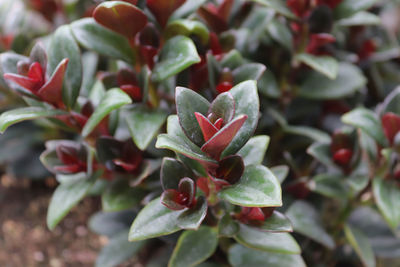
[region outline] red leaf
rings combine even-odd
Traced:
[[[105,3],[100,5],[94,10],[93,15],[94,19],[100,24],[107,28],[108,28],[125,36],[130,39],[134,37],[140,30],[144,28],[147,23],[147,16],[139,9],[135,6],[131,4],[127,3],[121,3],[117,4],[113,3],[109,3]]]
[[[240,115],[235,119],[225,126],[219,131],[208,141],[201,147],[202,151],[208,154],[215,159],[219,159],[222,152],[228,146],[247,118],[247,115]]]
[[[186,0],[147,0],[147,5],[150,10],[156,18],[160,25],[164,28],[167,23],[169,18],[173,12],[183,4]]]
[[[227,23],[224,19],[224,18],[220,16],[216,13],[209,9],[205,7],[200,7],[198,10],[198,14],[206,21],[212,30],[218,33],[222,32],[228,29],[228,27]]]
[[[397,115],[391,112],[384,114],[381,120],[382,120],[382,123],[384,132],[390,143],[392,146],[395,137],[396,135],[400,130],[400,116]]]
[[[227,21],[231,11],[234,1],[235,0],[224,0],[222,4],[219,6],[218,11],[218,15],[226,21]]]
[[[76,164],[79,162],[78,155],[78,147],[72,146],[60,145],[56,147],[56,152],[57,156],[64,164],[68,165],[72,164]]]
[[[141,101],[142,97],[141,88],[137,86],[133,85],[123,85],[119,87],[122,90],[126,93],[135,101]]]
[[[40,84],[36,81],[32,79],[31,78],[16,74],[8,73],[7,73],[3,75],[4,79],[12,81],[17,84],[30,91],[35,94],[38,88],[39,89],[40,88]]]
[[[197,179],[196,183],[197,187],[201,189],[207,197],[209,195],[209,191],[210,191],[208,183],[208,178],[206,177],[201,177]]]
[[[223,93],[228,91],[233,87],[232,83],[224,81],[224,82],[219,83],[216,87],[216,91],[219,93]]]
[[[261,222],[265,220],[265,218],[264,214],[260,208],[256,207],[242,207],[242,210],[237,217],[237,219],[244,223],[250,223],[252,222],[259,221]]]
[[[312,34],[308,45],[307,44],[307,49],[306,49],[308,53],[318,53],[318,49],[329,43],[334,43],[336,40],[336,38],[330,34],[325,33],[321,33],[319,34]]]
[[[62,97],[62,93],[63,81],[65,73],[67,68],[68,62],[68,58],[64,58],[58,65],[54,71],[52,76],[51,77],[41,89],[39,90],[37,95],[42,99],[47,102],[55,105],[59,107],[63,107]]]
[[[85,170],[78,164],[72,164],[70,165],[60,166],[56,166],[52,169],[54,169],[54,171],[67,174],[70,174],[80,172]]]
[[[181,203],[182,197],[182,193],[174,189],[168,189],[164,191],[161,196],[161,203],[168,208],[172,210],[181,210],[186,208],[186,206],[182,204]]]
[[[195,116],[200,127],[204,138],[206,142],[214,136],[218,131],[218,129],[203,115],[201,113],[195,112]]]
[[[28,73],[28,77],[36,81],[40,84],[43,85],[44,81],[44,74],[41,66],[39,62],[35,62],[30,65]]]
[[[178,188],[179,188],[179,192],[182,193],[183,196],[179,201],[180,204],[183,204],[188,207],[192,207],[195,202],[196,187],[194,182],[191,178],[185,177],[180,180]]]

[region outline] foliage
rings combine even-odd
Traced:
[[[89,221],[92,230],[111,239],[98,256],[97,266],[114,266],[144,251],[147,256],[141,261],[149,266],[312,266],[355,265],[376,266],[384,259],[399,259],[400,211],[400,89],[395,88],[400,81],[398,29],[388,22],[396,5],[394,1],[354,0],[186,0],[64,1],[42,0],[21,2],[12,0],[0,2],[0,87],[2,94],[0,125],[2,148],[0,162],[9,164],[11,173],[27,154],[37,155],[37,144],[47,146],[39,159],[59,183],[49,205],[47,223],[51,230],[85,197],[101,198],[102,210]],[[46,172],[32,163],[22,176],[46,176]],[[35,133],[28,137],[19,138],[26,128]],[[20,139],[20,145],[9,145],[15,138]],[[3,154],[15,154],[7,160]]]

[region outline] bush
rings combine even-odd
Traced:
[[[0,56],[0,85],[6,105],[0,117],[0,131],[22,121],[35,120],[36,124],[27,124],[19,130],[14,126],[6,132],[19,137],[27,128],[38,133],[47,147],[40,157],[42,163],[56,178],[59,184],[49,205],[46,223],[51,230],[86,196],[100,196],[103,209],[88,222],[93,231],[109,237],[110,241],[101,251],[97,261],[97,266],[114,266],[139,253],[145,266],[297,266],[314,265],[375,266],[387,259],[399,259],[400,189],[400,90],[394,87],[400,82],[398,28],[392,23],[395,1],[354,0],[220,0],[149,0],[105,1],[95,5],[88,1],[42,1],[3,1],[0,6],[0,45],[4,51]],[[28,156],[35,153],[23,142],[22,148]],[[16,13],[23,14],[24,19],[10,20]],[[21,156],[13,158],[9,164],[17,164]]]

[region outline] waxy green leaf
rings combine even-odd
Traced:
[[[136,254],[143,248],[147,241],[129,242],[127,237],[128,235],[128,230],[123,230],[115,235],[111,237],[111,238],[105,247],[102,248],[96,260],[95,267],[114,267],[131,258]]]
[[[240,230],[235,236],[236,241],[243,245],[251,248],[269,252],[287,254],[300,254],[301,250],[298,244],[294,238],[290,234],[286,233],[272,233],[260,231],[256,228],[251,227],[240,223]]]
[[[372,267],[376,266],[375,257],[374,258],[374,253],[367,237],[358,229],[349,225],[345,225],[344,230],[346,238],[353,248],[364,264],[364,266],[371,267]]]
[[[146,205],[139,213],[135,219],[130,229],[129,236],[129,241],[137,241],[156,237],[170,234],[178,231],[182,229],[197,229],[200,225],[206,214],[207,204],[204,205],[205,201],[201,202],[201,207],[197,209],[197,206],[193,211],[190,209],[174,211],[167,208],[161,203],[160,198],[156,198]]]
[[[306,202],[304,201],[295,201],[289,208],[286,213],[286,215],[290,220],[293,226],[294,231],[302,234],[308,237],[330,249],[334,249],[335,245],[333,238],[324,230],[322,226],[321,220],[318,213],[316,209]]]
[[[377,142],[384,147],[387,143],[387,140],[383,132],[381,123],[374,112],[370,110],[363,108],[357,108],[347,113],[342,116],[342,121],[347,124],[351,125],[357,128],[359,128],[371,137]]]
[[[222,190],[219,194],[220,198],[228,201],[233,204],[248,207],[274,207],[282,205],[281,192],[281,188],[279,182],[269,169],[261,165],[250,165],[246,167],[240,180],[236,184]]]
[[[51,198],[47,213],[47,225],[50,230],[53,230],[56,226],[79,201],[81,201],[88,192],[93,185],[95,181],[95,177],[85,178],[80,180],[69,183],[63,183],[59,185],[53,194],[52,198]]]
[[[162,110],[150,110],[140,106],[136,106],[127,112],[126,120],[133,140],[139,149],[145,150],[156,135],[166,120],[167,116],[166,112]]]
[[[269,232],[273,233],[284,232],[292,232],[293,230],[290,220],[283,214],[277,211],[274,211],[270,217],[266,218],[264,222],[260,225],[257,225],[256,228],[261,231]]]
[[[234,154],[242,148],[247,142],[253,134],[256,128],[258,122],[259,116],[259,100],[257,90],[256,81],[245,81],[235,86],[229,91],[232,95],[235,100],[235,117],[242,115],[247,115],[247,119],[236,135],[226,149],[222,152],[221,157],[222,158],[229,155]]]
[[[305,263],[300,255],[274,253],[263,251],[256,250],[245,247],[239,244],[235,244],[230,247],[228,254],[229,263],[234,267],[244,267],[242,266],[251,267],[258,267],[262,266],[275,267],[306,267]]]
[[[394,230],[400,225],[400,211],[399,207],[400,199],[400,189],[394,182],[386,181],[378,177],[373,179],[373,191],[377,206],[390,227]]]
[[[169,39],[175,36],[180,35],[189,37],[193,36],[197,36],[200,40],[203,45],[207,45],[207,44],[209,40],[209,31],[205,25],[202,22],[193,20],[185,19],[179,19],[173,21],[169,23],[164,32],[165,35],[167,39]]]
[[[82,65],[80,49],[72,33],[71,27],[69,25],[65,25],[58,28],[53,35],[51,41],[48,51],[48,73],[53,73],[61,61],[65,58],[69,58],[67,69],[63,81],[63,87],[62,91],[64,104],[69,108],[73,108],[79,94],[82,82]]]
[[[161,51],[160,56],[159,62],[157,62],[153,70],[152,77],[153,82],[160,82],[172,76],[177,74],[182,71],[194,64],[200,62],[200,58],[198,54],[195,46],[192,40],[187,37],[183,36],[176,36],[176,37],[169,39],[164,45]]]
[[[252,164],[256,165],[261,164],[264,158],[267,148],[269,144],[270,140],[269,136],[263,135],[259,135],[261,136],[255,136],[250,139],[237,153],[237,154],[241,156],[246,166]]]
[[[46,109],[38,107],[26,107],[24,108],[14,109],[4,112],[0,115],[0,133],[2,133],[10,126],[19,122],[41,118],[53,117],[59,115],[63,115],[67,114],[64,111],[52,109]]]
[[[338,71],[338,62],[333,57],[327,56],[317,56],[310,54],[305,53],[301,53],[296,55],[296,59],[301,62],[305,64],[329,78],[333,80],[336,79]]]
[[[183,163],[173,158],[165,157],[164,157],[162,161],[161,170],[160,176],[161,184],[164,190],[167,189],[177,189],[179,184],[179,182],[182,178],[187,177],[193,177],[191,170],[186,167]]]
[[[201,113],[206,116],[209,109],[210,103],[203,97],[197,93],[190,89],[182,87],[177,87],[175,94],[175,99],[177,111],[177,115],[179,119],[179,123],[188,138],[199,147],[204,144],[204,138],[200,127],[197,121],[195,116],[195,112]]]
[[[332,80],[326,77],[322,74],[315,72],[310,74],[300,86],[299,96],[310,99],[322,100],[333,99],[337,99],[347,97],[353,95],[356,91],[365,86],[367,81],[360,69],[353,65],[346,63],[340,63],[336,79]]]
[[[128,40],[119,34],[107,29],[95,22],[93,18],[86,18],[75,21],[71,25],[71,27],[74,35],[78,42],[84,47],[90,50],[94,50],[100,54],[116,59],[120,59],[130,63],[134,63],[135,61],[134,54]]]
[[[85,137],[89,135],[100,122],[104,118],[112,111],[132,102],[131,98],[119,88],[114,88],[109,90],[108,90],[102,99],[98,106],[90,117],[82,130],[82,135]]]
[[[337,26],[352,27],[357,26],[378,25],[382,22],[381,21],[380,17],[374,14],[369,12],[361,11],[362,12],[358,12],[353,15],[349,17],[343,18],[339,20],[335,23]]]
[[[176,246],[173,252],[168,265],[170,267],[185,267],[196,266],[200,263],[204,261],[213,254],[217,247],[218,242],[218,238],[216,230],[210,227],[206,226],[202,226],[196,231],[185,231],[179,238]]]
[[[129,185],[129,181],[125,178],[121,178],[123,179],[114,180],[106,189],[102,195],[101,199],[102,201],[102,206],[103,210],[108,212],[113,211],[118,211],[132,208],[139,205],[140,201],[145,197],[146,192],[139,188],[131,187]]]
[[[256,2],[262,5],[264,5],[268,7],[285,16],[290,19],[295,19],[297,18],[290,10],[286,5],[285,1],[279,0],[250,0]]]

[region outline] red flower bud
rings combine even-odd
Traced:
[[[353,152],[349,149],[344,148],[340,149],[334,153],[333,158],[334,162],[341,166],[347,166],[350,162],[352,158],[353,154]]]
[[[400,130],[400,116],[391,112],[387,112],[389,113],[384,114],[381,119],[383,127],[383,130],[391,146],[392,144],[393,146],[395,136]]]

